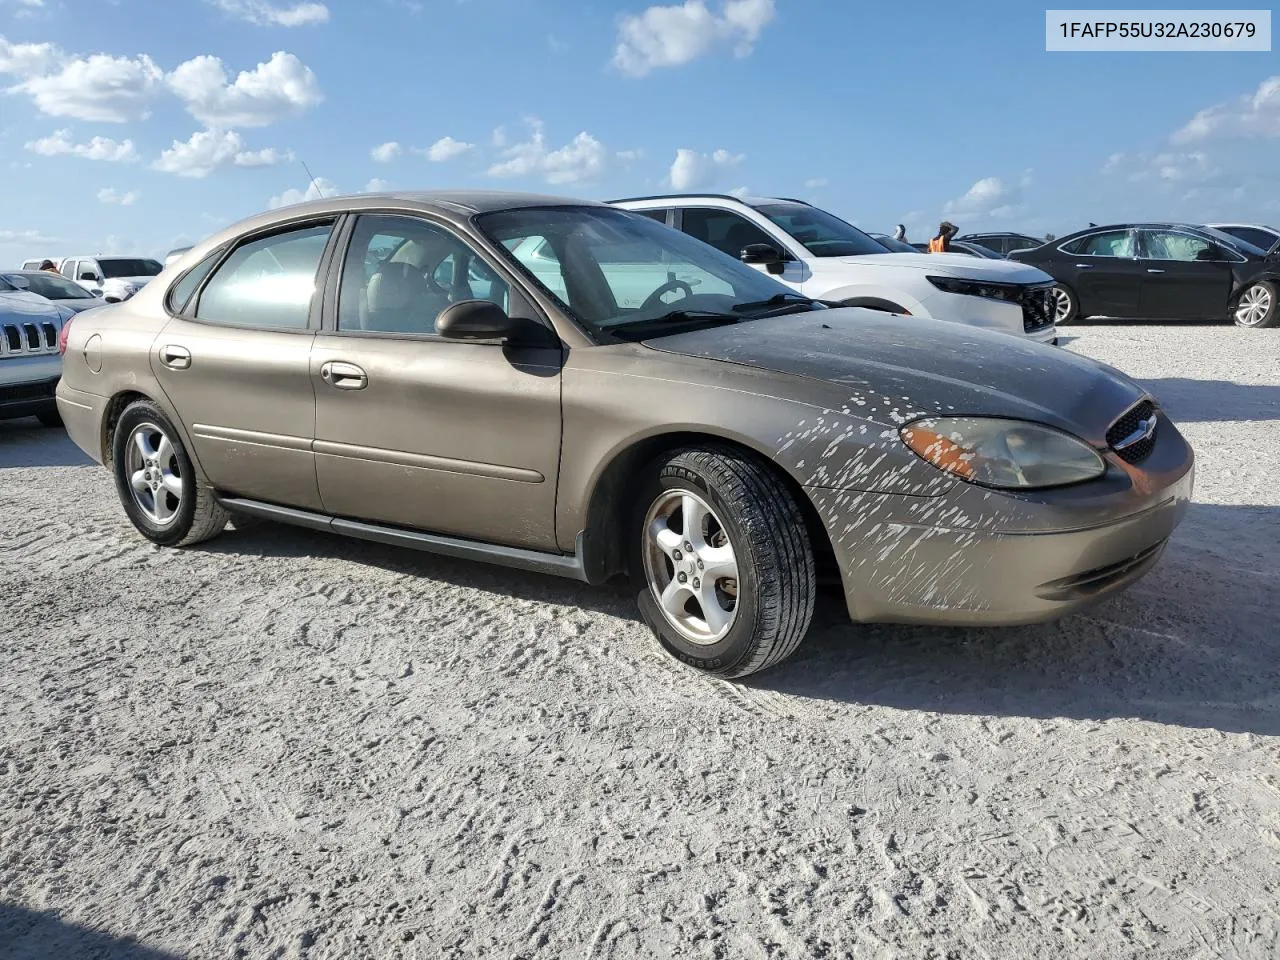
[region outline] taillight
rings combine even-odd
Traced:
[[[58,337],[58,349],[60,355],[65,355],[68,347],[68,337],[69,331],[73,318],[68,318],[63,324]]]

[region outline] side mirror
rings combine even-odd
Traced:
[[[93,271],[82,271],[79,275],[79,281],[100,282],[98,276]]]
[[[551,332],[541,324],[531,320],[510,317],[501,307],[489,300],[472,299],[454,303],[441,312],[436,320],[437,335],[448,339],[463,340],[503,340],[530,345],[549,343],[552,338]]]
[[[770,244],[758,243],[748,245],[741,250],[739,257],[742,263],[764,265],[770,274],[779,274],[783,272],[785,259],[783,254]]]

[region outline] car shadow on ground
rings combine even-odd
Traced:
[[[62,429],[45,427],[33,417],[4,421],[0,421],[0,469],[54,466],[82,466],[92,464],[92,460],[79,449]]]
[[[255,521],[244,529],[237,529],[233,527],[217,538],[190,549],[213,553],[249,556],[339,559],[396,573],[451,585],[482,590],[498,595],[580,608],[630,621],[640,621],[634,591],[624,579],[597,587],[566,578],[522,571],[491,564],[444,557],[425,552],[264,521]]]
[[[1265,384],[1244,384],[1232,382],[1186,378],[1143,378],[1138,381],[1156,397],[1175,422],[1250,421],[1280,420],[1280,386]]]
[[[148,948],[129,938],[120,938],[61,920],[54,912],[29,910],[15,905],[0,903],[0,954],[7,960],[115,960],[180,960],[180,955]]]
[[[1280,736],[1280,603],[1273,586],[1280,567],[1280,508],[1195,504],[1156,568],[1131,589],[1081,614],[1043,625],[996,629],[934,628],[885,625],[848,625],[841,606],[825,598],[810,634],[794,658],[746,682],[753,687],[807,698],[952,714],[1088,719],[1138,718],[1160,723]]]

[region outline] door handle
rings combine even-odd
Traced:
[[[1092,269],[1095,268],[1093,264],[1079,263],[1075,264],[1076,268],[1084,270]]]
[[[184,347],[175,345],[166,345],[159,350],[159,359],[164,365],[172,369],[179,370],[188,369],[191,365],[191,352]]]
[[[321,379],[337,389],[352,390],[364,389],[368,384],[368,377],[364,370],[355,364],[339,361],[328,361],[320,367]]]
[[[1146,272],[1150,274],[1162,274],[1166,271],[1162,269],[1152,268],[1148,268]]]

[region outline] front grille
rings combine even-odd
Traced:
[[[57,352],[58,340],[60,329],[58,324],[46,321],[40,322],[11,322],[0,324],[0,356],[22,356],[52,354]]]
[[[1034,286],[1025,288],[1020,298],[1023,316],[1024,332],[1032,333],[1053,325],[1055,313],[1052,286]]]
[[[1143,572],[1154,563],[1168,542],[1166,538],[1135,555],[1115,563],[1041,585],[1035,593],[1043,599],[1062,601],[1082,599],[1095,596]]]
[[[1159,414],[1151,400],[1143,400],[1127,411],[1109,427],[1106,437],[1107,443],[1126,462],[1136,464],[1144,460],[1153,450],[1156,440],[1155,421]]]

